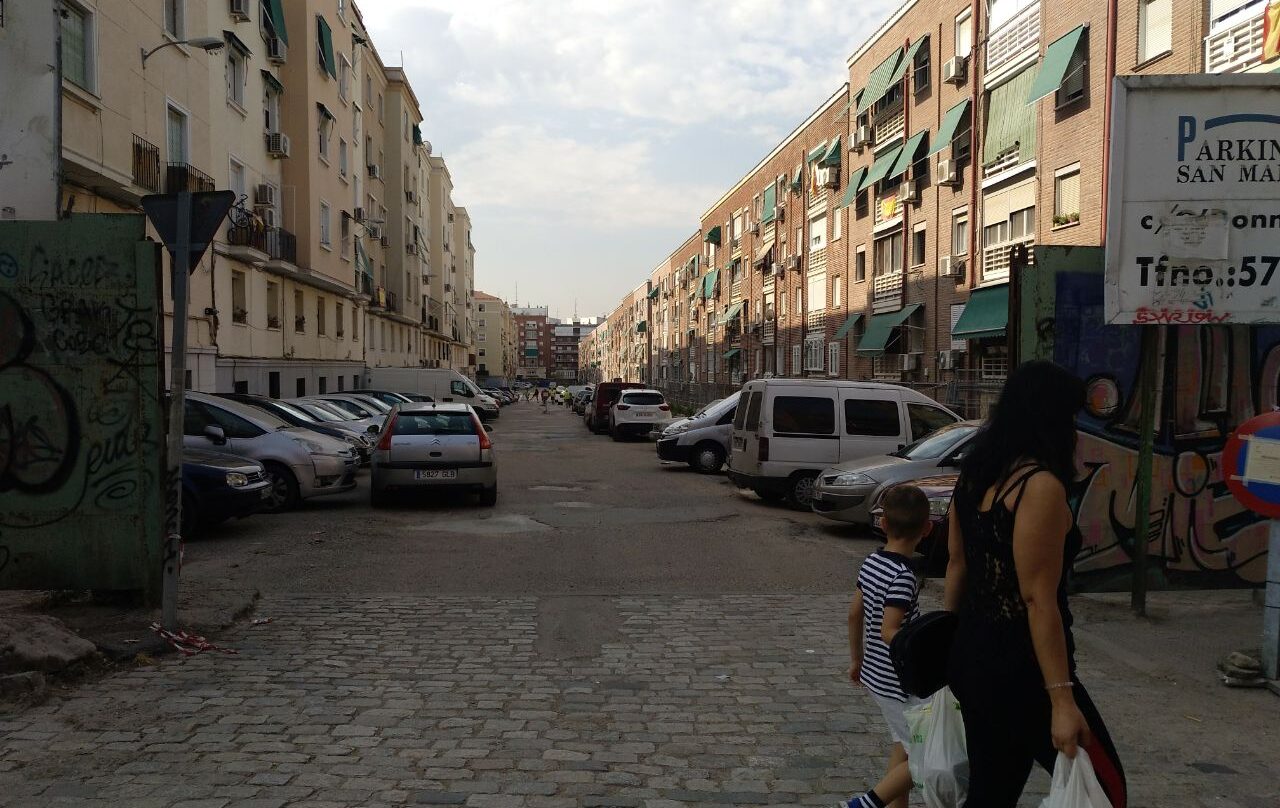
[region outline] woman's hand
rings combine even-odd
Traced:
[[[1054,747],[1070,758],[1075,758],[1078,745],[1088,745],[1091,741],[1091,733],[1087,722],[1072,697],[1054,701],[1052,710],[1051,735]]]

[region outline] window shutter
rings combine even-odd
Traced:
[[[1139,36],[1139,61],[1144,62],[1170,49],[1171,45],[1172,15],[1172,0],[1142,0]]]
[[[1080,190],[1080,176],[1078,172],[1061,177],[1058,181],[1057,206],[1057,213],[1064,215],[1080,212],[1079,194]]]
[[[836,342],[832,342],[828,344],[828,374],[833,377],[840,376],[840,343]]]

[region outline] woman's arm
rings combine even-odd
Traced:
[[[963,538],[953,497],[953,502],[948,514],[948,551],[949,555],[944,584],[944,609],[953,612],[957,611],[963,594],[966,571]]]
[[[1065,539],[1072,522],[1063,485],[1050,472],[1035,473],[1028,481],[1015,516],[1013,547],[1014,560],[1021,596],[1026,606],[1034,650],[1053,707],[1052,738],[1055,748],[1074,758],[1077,744],[1089,741],[1088,725],[1076,705],[1072,691],[1065,635],[1057,599],[1058,588],[1062,570]]]

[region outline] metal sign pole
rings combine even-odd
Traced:
[[[1274,684],[1280,677],[1280,519],[1272,519],[1270,523],[1268,557],[1264,606],[1262,661],[1265,677]]]
[[[170,407],[167,440],[167,497],[162,592],[162,627],[171,631],[177,629],[177,591],[182,548],[181,525],[182,496],[181,471],[184,425],[189,262],[190,258],[192,196],[187,190],[177,193],[176,238],[172,248],[172,282],[173,316],[171,352]]]

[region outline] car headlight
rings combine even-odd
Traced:
[[[945,517],[948,513],[952,497],[949,495],[945,495],[928,499],[931,516],[938,517]]]
[[[681,434],[687,432],[691,426],[687,423],[682,423],[664,430],[667,434]]]
[[[838,475],[827,484],[838,486],[850,486],[871,485],[875,485],[875,480],[864,473],[856,472],[845,472]]]
[[[237,472],[228,472],[226,475],[226,483],[229,487],[236,488],[243,487],[247,485],[249,481],[247,476],[245,474]]]

